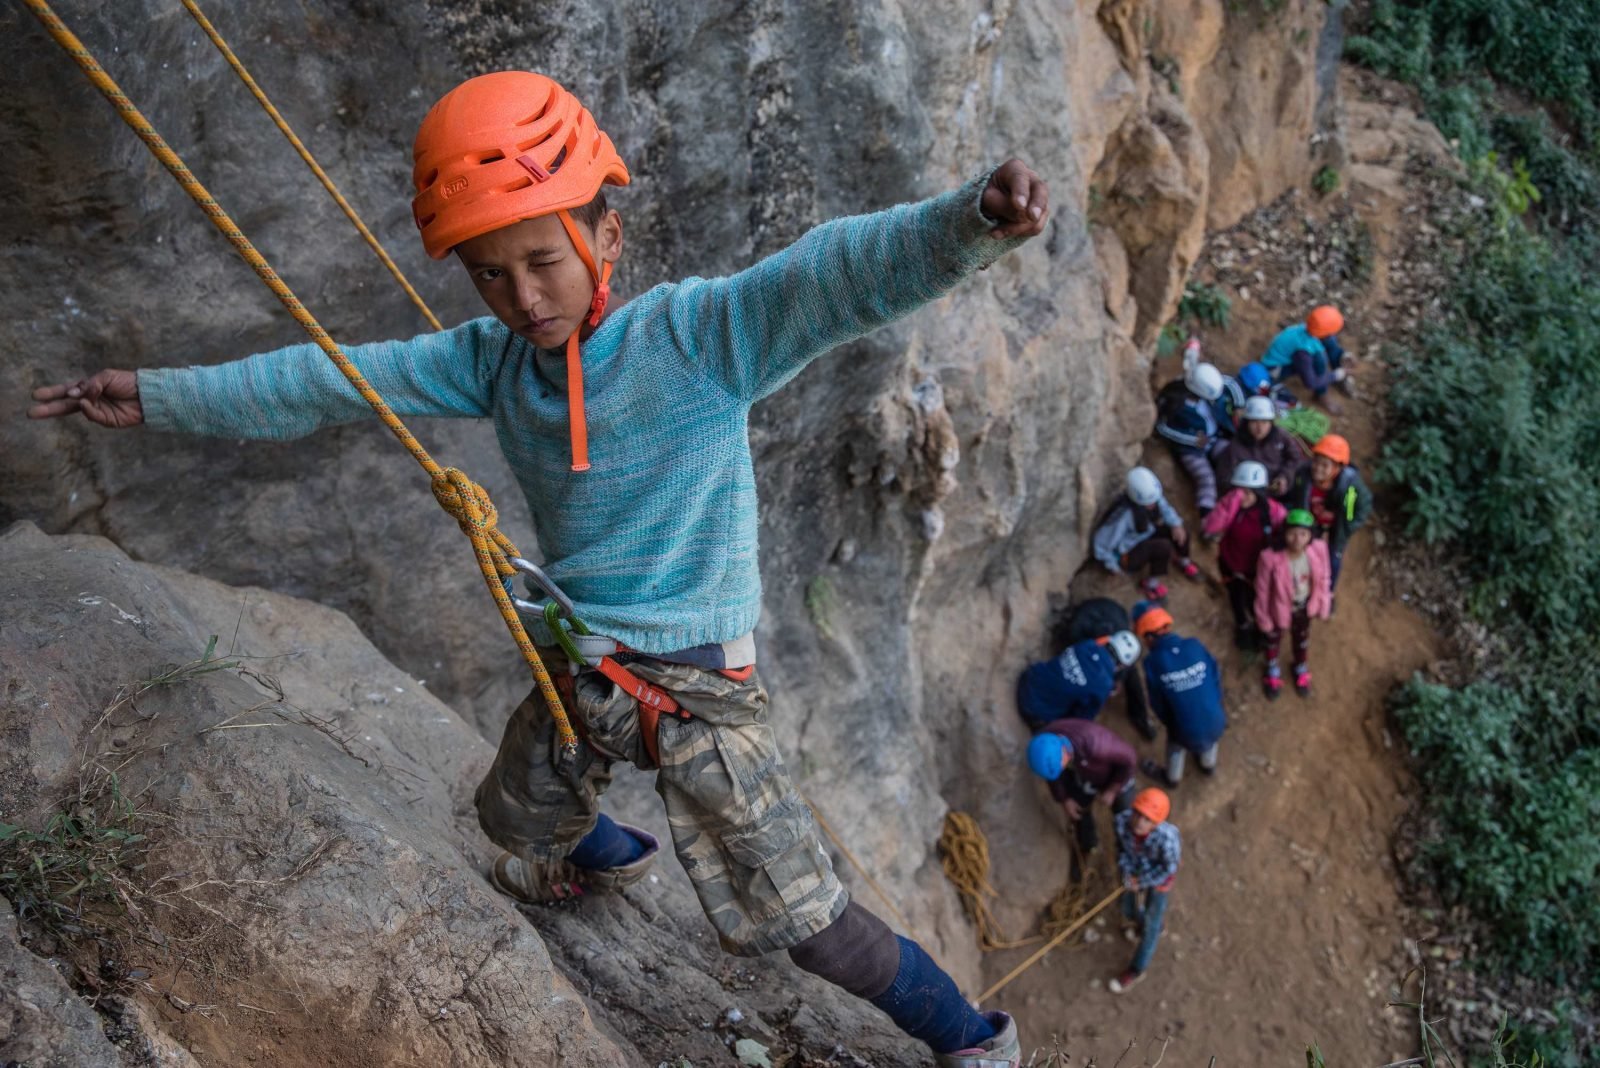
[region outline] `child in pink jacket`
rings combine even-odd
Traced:
[[[1328,619],[1331,608],[1331,567],[1326,543],[1314,537],[1315,519],[1307,509],[1292,509],[1286,517],[1285,550],[1267,549],[1259,556],[1256,571],[1254,612],[1263,637],[1267,662],[1263,685],[1267,698],[1276,700],[1282,688],[1282,675],[1278,660],[1280,641],[1285,630],[1291,631],[1295,658],[1294,683],[1298,696],[1308,697],[1311,683],[1308,656],[1310,619]]]

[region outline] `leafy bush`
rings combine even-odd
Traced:
[[[1540,102],[1558,106],[1590,142],[1600,130],[1600,24],[1588,0],[1376,0],[1364,34],[1352,40],[1348,53],[1356,60],[1429,91],[1484,72],[1503,84],[1522,89]]]
[[[1457,690],[1413,680],[1395,698],[1395,712],[1419,767],[1424,793],[1443,834],[1424,844],[1423,859],[1437,876],[1445,898],[1492,919],[1493,952],[1513,971],[1600,990],[1600,898],[1592,892],[1600,876],[1600,749],[1578,743],[1578,735],[1593,733],[1593,724],[1572,723],[1571,707],[1529,681],[1514,683],[1480,682]]]
[[[1379,474],[1410,493],[1404,508],[1408,530],[1464,561],[1476,581],[1472,604],[1488,619],[1509,610],[1550,634],[1569,634],[1574,621],[1595,620],[1595,592],[1600,589],[1600,553],[1594,528],[1600,509],[1600,280],[1590,273],[1581,246],[1557,246],[1518,227],[1503,235],[1480,234],[1468,243],[1475,254],[1451,270],[1457,281],[1446,316],[1424,334],[1421,349],[1400,354],[1390,402],[1398,426],[1385,447]]]
[[[1317,171],[1313,177],[1311,184],[1314,192],[1321,196],[1326,196],[1338,189],[1341,179],[1339,171],[1331,166],[1324,166]]]

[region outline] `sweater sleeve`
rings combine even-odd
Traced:
[[[1234,488],[1224,494],[1213,509],[1202,522],[1202,530],[1206,535],[1219,536],[1226,532],[1238,513],[1243,492],[1240,488]]]
[[[690,359],[734,396],[751,403],[777,390],[820,354],[895,320],[939,297],[1025,240],[994,238],[978,207],[989,176],[987,172],[958,189],[918,203],[902,205],[868,215],[837,219],[815,227],[793,245],[732,276],[718,279],[688,279],[675,288],[670,313],[673,327]]]
[[[153,428],[209,436],[284,440],[304,436],[322,427],[354,421],[372,413],[367,403],[315,343],[304,343],[217,365],[138,371],[138,387],[146,424]],[[489,413],[492,376],[513,338],[508,329],[487,316],[445,331],[404,341],[387,341],[344,348],[345,354],[396,413],[405,416],[483,417]]]
[[[1181,528],[1184,524],[1181,516],[1164,496],[1159,499],[1158,504],[1162,522],[1171,529]]]
[[[1126,509],[1113,512],[1096,530],[1092,538],[1092,546],[1095,557],[1109,571],[1115,574],[1121,572],[1119,545],[1124,536],[1128,522]]]

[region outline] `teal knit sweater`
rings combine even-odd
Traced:
[[[592,470],[571,473],[563,353],[538,350],[489,316],[437,334],[351,347],[346,353],[399,415],[492,418],[504,454],[527,499],[545,566],[591,628],[648,654],[737,639],[754,628],[760,612],[757,501],[747,430],[751,405],[784,385],[815,357],[927,304],[1020,242],[994,239],[976,207],[986,179],[976,179],[958,190],[918,203],[819,225],[790,247],[731,277],[659,285],[610,314],[581,348]],[[289,439],[371,415],[369,408],[320,350],[309,342],[215,366],[140,371],[138,381],[146,423],[154,428],[233,438]],[[536,622],[535,641],[550,641]]]

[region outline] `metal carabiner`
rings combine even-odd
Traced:
[[[509,562],[516,571],[529,575],[537,586],[550,598],[553,607],[558,607],[560,617],[576,619],[575,606],[571,599],[559,588],[542,568],[530,561],[520,557],[510,557]],[[547,606],[512,595],[512,602],[517,609],[533,614],[542,614]]]

